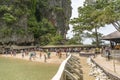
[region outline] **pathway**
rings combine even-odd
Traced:
[[[113,59],[109,61],[104,57],[103,57],[100,55],[99,55],[95,58],[94,59],[98,64],[106,69],[110,72],[120,76],[120,62],[118,62],[118,61]],[[114,66],[115,64],[115,68]]]
[[[89,57],[84,57],[76,55],[74,55],[80,58],[80,65],[82,66],[83,74],[83,80],[95,80],[95,77],[89,75],[90,69],[90,67],[87,63],[87,58]]]

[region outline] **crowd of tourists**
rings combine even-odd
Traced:
[[[93,51],[91,52],[94,53],[94,57],[98,56],[96,55],[100,53],[102,54],[100,55],[105,55],[108,60],[110,60],[110,48],[109,47],[95,48],[46,48],[42,49],[44,48],[34,47],[36,48],[32,48],[18,49],[5,49],[3,53],[7,55],[8,54],[10,54],[12,56],[16,56],[16,54],[21,53],[21,57],[24,58],[25,56],[29,56],[29,60],[35,60],[38,56],[36,58],[36,55],[39,55],[39,59],[41,59],[43,57],[44,58],[44,62],[46,62],[46,60],[51,58],[51,52],[55,52],[59,59],[61,59],[64,51],[66,57],[71,53],[79,53],[79,54],[83,51],[85,51],[85,53]]]
[[[30,49],[26,48],[28,49],[17,49],[9,50],[11,49],[6,49],[3,53],[6,55],[16,56],[17,54],[21,55],[21,58],[25,58],[26,56],[29,57],[30,62],[31,61],[37,59],[44,59],[44,62],[48,62],[46,61],[49,60],[51,57],[52,52],[54,52],[56,56],[60,59],[63,57],[64,54],[66,57],[68,56],[70,52],[69,51],[64,49],[64,50],[60,48],[56,49],[49,49],[35,48],[28,48]]]

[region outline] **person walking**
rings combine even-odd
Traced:
[[[94,51],[94,59],[97,55],[97,48],[95,48]]]
[[[50,59],[51,52],[50,54],[49,50],[47,53],[48,59]]]
[[[110,48],[108,47],[107,46],[105,52],[106,50],[106,54],[107,60],[110,60]]]
[[[24,58],[24,54],[25,55],[23,50],[21,50],[22,58]]]
[[[44,55],[44,62],[47,62],[47,58],[45,52]]]
[[[42,56],[42,52],[40,52],[39,54],[40,60]]]

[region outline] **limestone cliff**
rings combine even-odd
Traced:
[[[27,30],[29,29],[28,22],[28,18],[30,18],[31,17],[29,12],[30,12],[29,8],[31,9],[30,5],[31,3],[29,2],[33,0],[0,0],[0,44],[10,44],[8,43],[13,44],[13,43],[16,44],[27,43],[31,43],[35,41],[34,37],[32,33]],[[64,40],[65,38],[66,33],[69,28],[68,22],[71,16],[71,1],[69,0],[44,0],[48,4],[47,10],[45,7],[45,10],[43,9],[40,10],[43,11],[41,15],[47,18],[57,29],[57,31],[56,32],[63,36]],[[33,2],[37,1],[38,0],[34,0]],[[34,6],[33,4],[32,8]]]
[[[71,1],[69,0],[49,0],[49,5],[50,9],[52,9],[51,13],[48,15],[50,15],[49,18],[52,22],[57,28],[57,32],[62,35],[63,35],[64,39],[65,38],[68,28],[69,30],[69,26],[68,22],[71,16],[72,11],[71,13],[72,8],[71,5]]]

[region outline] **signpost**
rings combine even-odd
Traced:
[[[115,53],[119,52],[116,50],[112,50],[113,56],[113,66],[114,72],[116,72],[115,61]]]

